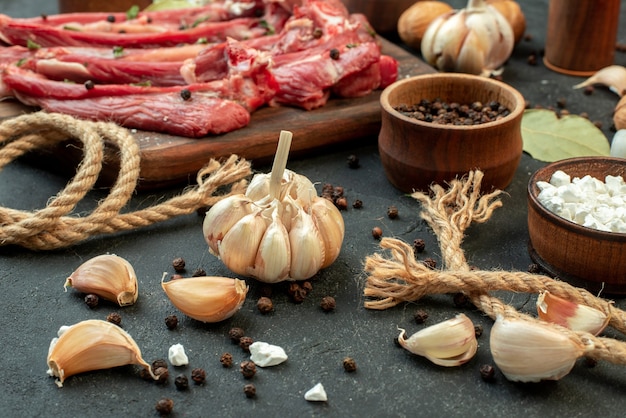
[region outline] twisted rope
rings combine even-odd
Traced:
[[[0,208],[0,245],[16,245],[35,250],[47,250],[70,246],[98,234],[109,234],[143,227],[178,216],[192,213],[200,208],[212,205],[227,195],[244,192],[247,184],[245,178],[251,174],[250,163],[233,155],[222,164],[213,159],[197,173],[197,186],[158,205],[142,210],[129,213],[119,213],[134,193],[140,173],[140,151],[137,143],[129,131],[113,123],[82,121],[66,115],[39,112],[4,121],[0,126],[0,170],[13,160],[34,149],[52,146],[71,138],[79,139],[83,146],[83,157],[73,178],[44,208],[36,211],[23,211],[7,208]],[[108,194],[89,215],[84,217],[70,216],[76,205],[93,187],[102,169],[105,142],[113,143],[119,149],[120,169],[116,180]],[[226,195],[214,195],[217,189],[230,183],[230,189]]]

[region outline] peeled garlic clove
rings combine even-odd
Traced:
[[[233,225],[246,215],[252,212],[252,201],[247,197],[243,195],[232,195],[221,200],[211,207],[205,216],[203,224],[203,233],[206,241],[212,254],[217,255],[219,254],[218,246],[220,242]]]
[[[245,281],[231,278],[211,276],[178,279],[167,282],[161,281],[162,288],[175,307],[188,316],[199,321],[212,323],[224,320],[235,314],[241,307],[245,300],[248,290]]]
[[[326,268],[334,262],[340,253],[341,248],[345,231],[345,227],[343,218],[340,212],[334,204],[327,199],[323,198],[316,198],[311,206],[311,213],[315,226],[319,232],[325,247],[325,256],[321,268]]]
[[[291,252],[288,232],[280,219],[280,203],[274,200],[271,210],[272,221],[265,231],[256,254],[256,258],[253,267],[249,269],[247,274],[263,282],[272,283],[283,281],[288,277],[290,269],[291,257]]]
[[[576,361],[580,357],[588,350],[592,349],[592,343],[588,346],[570,338],[549,324],[518,319],[505,319],[498,316],[491,331],[490,340],[491,353],[496,364],[508,380],[524,382],[537,382],[543,380],[558,380],[570,372]]]
[[[302,209],[296,215],[289,233],[289,237],[291,252],[291,257],[290,278],[294,280],[305,280],[315,275],[320,269],[324,262],[325,256],[325,247],[320,233],[316,227],[311,216]]]
[[[222,261],[230,270],[239,275],[248,275],[249,270],[253,267],[262,238],[266,229],[266,222],[259,211],[244,216],[227,231],[222,241],[218,242],[218,254]]]
[[[140,365],[146,369],[154,379],[158,378],[152,373],[150,365],[142,359],[140,349],[130,335],[120,327],[109,322],[101,320],[85,320],[67,328],[61,333],[59,337],[52,340],[47,358],[48,374],[58,378],[57,385],[61,387],[66,379],[73,375],[85,372],[106,369],[125,365],[136,364]]]
[[[589,307],[585,305],[581,305],[563,298],[554,295],[547,291],[544,291],[539,294],[536,305],[539,318],[547,322],[555,323],[573,330],[588,332],[594,335],[599,334],[608,324],[609,318],[606,314],[594,308]]]
[[[93,258],[87,261],[77,268],[66,280],[64,287],[73,287],[79,292],[96,294],[104,299],[117,303],[121,306],[133,305],[136,301],[138,296],[138,285],[135,272],[131,264],[123,258],[112,254],[104,254]]]
[[[398,340],[399,344],[404,348],[413,353],[427,358],[434,363],[439,365],[448,367],[457,366],[465,363],[471,359],[476,353],[478,344],[477,343],[474,326],[471,320],[465,314],[460,314],[453,318],[439,323],[421,330],[407,339],[405,337],[406,332],[402,328]]]
[[[609,88],[613,92],[621,97],[626,93],[626,68],[619,65],[611,65],[599,70],[586,80],[574,86],[575,89],[583,88],[588,86],[597,85],[603,85]]]

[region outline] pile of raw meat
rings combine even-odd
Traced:
[[[204,7],[136,13],[79,13],[16,19],[0,15],[0,52],[0,98],[15,98],[24,104],[85,119],[113,121],[125,127],[189,137],[201,137],[229,132],[246,126],[250,120],[250,114],[262,106],[293,106],[308,110],[323,106],[331,96],[350,98],[363,96],[396,80],[398,63],[391,57],[382,55],[376,35],[362,15],[350,14],[339,0],[217,0]]]

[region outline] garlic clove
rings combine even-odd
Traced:
[[[554,295],[547,291],[543,291],[538,296],[536,305],[539,318],[547,322],[555,323],[573,330],[588,332],[594,335],[598,335],[607,325],[610,319],[608,315],[596,309],[585,305],[581,305],[563,298]]]
[[[232,195],[221,200],[212,206],[206,214],[203,224],[203,232],[206,242],[208,243],[210,252],[215,255],[219,255],[219,243],[230,229],[244,216],[252,212],[252,201],[247,196],[241,195]]]
[[[573,340],[549,324],[519,319],[505,319],[499,315],[492,328],[490,338],[491,353],[496,364],[508,380],[524,382],[537,382],[543,380],[559,380],[570,372],[578,358],[593,347],[591,342],[586,346],[579,341]]]
[[[624,120],[622,128],[616,131],[611,141],[610,154],[613,157],[626,158],[626,120]],[[626,113],[626,108],[624,110]]]
[[[150,365],[142,359],[140,349],[130,335],[120,327],[109,322],[101,320],[86,320],[64,329],[57,338],[53,339],[50,345],[47,362],[49,368],[48,374],[58,378],[57,385],[61,388],[66,378],[73,375],[85,372],[112,368],[125,365],[138,364],[145,368],[156,381],[157,377],[152,372]]]
[[[228,268],[236,274],[245,276],[254,265],[258,250],[266,228],[266,222],[259,210],[244,216],[228,230],[223,239],[218,242],[219,257]]]
[[[64,287],[66,291],[68,287],[73,287],[79,292],[95,294],[102,298],[124,306],[132,305],[136,302],[138,295],[138,285],[136,275],[133,267],[128,261],[121,257],[111,254],[105,254],[94,257],[88,260],[78,267],[66,280]]]
[[[623,96],[619,101],[616,106],[614,110],[613,117],[613,122],[618,133],[621,130],[626,129],[626,96]]]
[[[575,90],[589,86],[598,85],[603,85],[609,88],[613,92],[621,97],[626,93],[626,67],[618,65],[611,65],[599,70],[586,80],[574,86]]]
[[[211,323],[218,322],[229,318],[239,310],[244,302],[249,288],[243,280],[216,276],[204,276],[178,279],[167,282],[161,281],[162,288],[175,307],[188,316],[199,321]]]
[[[327,199],[323,198],[315,198],[311,207],[311,215],[316,228],[319,232],[324,245],[324,250],[325,256],[321,268],[325,268],[332,264],[339,255],[343,241],[345,230],[345,225],[342,215],[335,205]]]
[[[253,266],[247,270],[247,274],[263,282],[272,283],[283,281],[288,277],[290,269],[291,257],[291,252],[288,232],[280,219],[280,203],[275,200],[272,205],[271,212],[272,221],[263,234],[256,256]]]
[[[322,240],[321,234],[315,226],[312,216],[301,209],[296,215],[289,233],[289,239],[291,251],[291,257],[290,278],[294,280],[304,280],[309,278],[316,274],[320,269],[324,262],[325,256],[325,246]]]
[[[436,18],[444,14],[453,10],[453,7],[442,1],[422,0],[415,3],[403,12],[398,19],[397,29],[400,39],[408,46],[414,49],[419,49],[424,34],[427,28],[432,22]]]
[[[432,326],[423,329],[414,334],[410,338],[405,338],[406,331],[402,328],[398,340],[399,344],[404,348],[413,353],[427,358],[435,364],[447,367],[457,366],[465,363],[471,359],[476,353],[478,344],[477,343],[474,326],[471,320],[465,314],[459,314],[454,318],[444,321]]]
[[[494,8],[503,15],[510,24],[512,28],[514,36],[514,43],[517,44],[522,38],[526,29],[526,18],[518,2],[513,0],[487,0],[488,5]]]

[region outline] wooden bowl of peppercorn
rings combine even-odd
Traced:
[[[386,176],[395,187],[404,192],[426,191],[433,182],[444,186],[449,181],[465,175],[470,171],[479,169],[485,174],[481,188],[486,192],[493,188],[504,189],[510,184],[518,167],[522,152],[521,122],[525,106],[524,98],[519,92],[507,84],[490,78],[458,73],[437,73],[412,77],[398,81],[387,87],[381,95],[382,120],[378,140],[379,153]]]
[[[539,196],[541,189],[547,187],[537,183],[545,182],[567,188],[567,182],[558,183],[553,180],[553,175],[559,171],[569,176],[571,183],[578,183],[588,176],[606,184],[606,175],[626,177],[626,160],[614,157],[591,156],[565,159],[547,165],[537,170],[530,178],[527,189],[528,207],[529,254],[531,258],[545,273],[579,287],[583,287],[592,292],[614,295],[626,295],[626,234],[615,229],[602,230],[592,226],[586,212],[593,215],[594,201],[598,202],[598,210],[603,211],[612,206],[616,208],[622,205],[620,201],[624,199],[624,190],[620,187],[621,193],[612,194],[620,198],[611,205],[606,204],[606,197],[594,197],[595,191],[603,190],[601,185],[593,188],[594,192],[591,196],[584,195],[584,199],[580,199],[580,217],[575,216],[571,219],[558,212],[560,207],[565,209],[567,203],[568,216],[572,217],[571,211],[578,212],[575,208],[576,195],[570,192],[566,195],[558,194],[550,200]],[[623,217],[615,210],[612,220],[616,222],[615,226],[620,226],[619,219]],[[551,196],[552,192],[548,191],[546,195]]]

